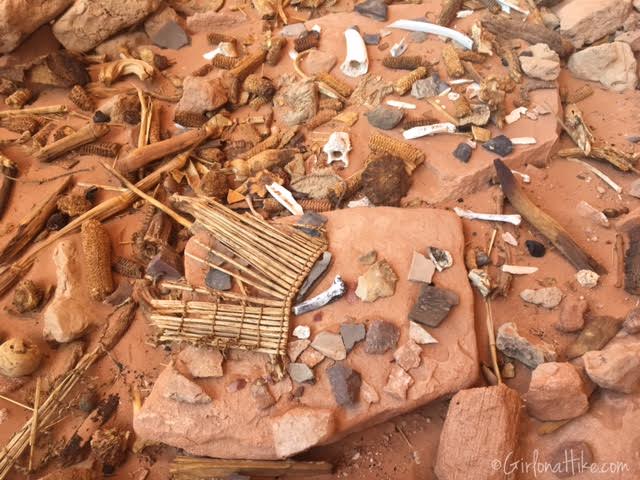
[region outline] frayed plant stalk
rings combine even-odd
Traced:
[[[67,113],[68,109],[66,105],[54,105],[48,106],[36,107],[18,110],[8,110],[0,111],[0,118],[12,117],[16,116],[29,115],[58,114]]]
[[[43,229],[48,219],[57,209],[57,203],[61,195],[69,186],[72,182],[72,177],[67,177],[42,204],[32,210],[26,219],[21,221],[12,237],[0,251],[0,264],[4,264],[13,259],[24,250]]]
[[[9,202],[14,183],[14,179],[18,174],[17,164],[4,155],[0,154],[0,174],[2,175],[0,178],[0,219],[2,218]]]
[[[170,469],[172,478],[179,480],[209,479],[215,477],[226,477],[232,474],[261,477],[275,477],[292,475],[296,477],[315,476],[332,473],[332,465],[326,462],[303,462],[291,460],[266,461],[252,460],[229,460],[179,456],[173,460]]]
[[[101,301],[114,290],[113,279],[111,269],[111,241],[107,231],[101,223],[94,218],[83,223],[81,229],[81,241],[82,245],[84,266],[83,270],[86,275],[87,288],[90,296],[96,300]]]
[[[73,133],[38,150],[34,155],[38,159],[43,162],[50,162],[59,156],[72,150],[78,147],[92,142],[103,136],[110,131],[110,127],[103,124],[96,124],[90,123]]]

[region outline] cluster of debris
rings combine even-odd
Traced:
[[[0,248],[0,295],[7,297],[11,334],[0,337],[0,402],[22,410],[0,410],[0,423],[11,423],[12,432],[0,454],[0,479],[63,468],[42,478],[91,478],[124,473],[135,461],[143,480],[154,466],[150,451],[160,443],[209,457],[179,456],[171,460],[174,478],[329,473],[329,463],[281,460],[453,394],[433,467],[440,480],[466,477],[472,464],[476,478],[496,478],[490,459],[504,459],[518,447],[521,404],[547,435],[588,414],[597,389],[633,396],[640,382],[640,309],[630,308],[625,318],[598,312],[601,301],[590,295],[612,285],[634,296],[640,292],[640,229],[622,200],[623,187],[611,176],[637,172],[637,137],[628,136],[628,149],[612,143],[593,126],[582,105],[599,90],[624,95],[638,87],[637,56],[640,47],[640,6],[630,0],[426,1],[422,4],[363,0],[350,11],[334,0],[257,0],[226,6],[222,0],[52,1],[45,3],[5,0],[0,21],[0,217],[7,222]],[[616,222],[613,274],[599,251],[590,252],[575,231],[539,202],[537,170],[545,167],[561,130],[567,141],[553,154],[603,182],[598,198],[615,192],[616,207],[599,208],[581,198],[574,209],[591,247]],[[553,316],[553,327],[567,345],[552,341],[542,327],[526,333],[518,318],[494,318],[507,301]],[[564,258],[577,272],[566,282],[535,278],[540,285],[511,294],[517,279],[534,278],[549,257]],[[593,461],[592,445],[574,438],[548,454],[555,460],[571,453]],[[467,209],[465,196],[496,191],[493,210],[482,203]],[[474,317],[485,319],[489,345],[476,346]],[[580,88],[561,88],[564,65],[572,77],[586,81]],[[133,360],[131,346],[153,350],[154,362]],[[478,225],[489,226],[488,245],[467,236]],[[640,181],[634,181],[624,192],[640,198]],[[117,368],[113,381],[105,379],[104,364]],[[475,389],[480,371],[488,386]],[[132,404],[126,422],[122,403]],[[515,375],[519,363],[531,371]],[[485,308],[473,310],[473,296]],[[162,361],[162,373],[148,375]]]

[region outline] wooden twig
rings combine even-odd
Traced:
[[[591,270],[601,274],[606,273],[606,269],[593,258],[583,251],[577,243],[563,227],[554,219],[535,205],[518,185],[510,169],[499,159],[495,159],[494,164],[500,184],[505,195],[516,211],[544,235],[569,261],[577,270]]]
[[[58,198],[68,187],[71,183],[72,177],[67,177],[56,189],[45,202],[33,210],[26,219],[22,220],[14,234],[4,247],[0,251],[0,264],[3,264],[17,256],[43,229],[49,217],[56,211]]]
[[[298,477],[330,474],[333,467],[329,462],[303,462],[291,460],[270,461],[250,460],[232,460],[178,456],[172,461],[170,472],[174,479],[208,479],[214,477],[224,477],[233,474],[261,477],[278,477],[284,475],[290,475]]]
[[[499,384],[502,383],[502,379],[500,369],[498,365],[495,338],[495,330],[492,311],[491,305],[491,301],[489,298],[485,298],[486,319],[486,323],[487,331],[489,338],[489,345],[492,362],[493,371]]]
[[[0,399],[21,407],[29,411],[33,411],[33,408],[29,406],[10,398],[3,395],[0,395]]]
[[[530,24],[504,17],[494,15],[485,17],[482,21],[482,26],[492,33],[505,39],[522,39],[532,44],[545,43],[562,57],[566,57],[572,53],[574,49],[572,44],[558,33],[549,29],[542,25]]]
[[[616,237],[614,250],[616,270],[616,275],[615,288],[622,288],[624,283],[625,272],[624,265],[624,239],[622,234],[616,232]]]
[[[1,219],[6,209],[13,186],[15,178],[18,172],[16,163],[0,153],[0,174],[2,175],[0,178],[0,219]]]
[[[42,148],[33,155],[43,162],[49,162],[57,157],[78,147],[92,142],[109,132],[110,127],[106,125],[89,123],[77,131],[65,137]]]
[[[607,162],[623,172],[633,171],[635,173],[640,174],[640,172],[634,165],[640,157],[639,153],[628,154],[614,147],[606,145],[604,146],[592,146],[587,158],[591,158]],[[563,157],[576,157],[585,156],[584,152],[579,148],[565,148],[567,149],[562,149],[557,152],[558,156]]]
[[[0,118],[15,116],[31,115],[46,114],[59,114],[68,112],[68,107],[65,105],[55,105],[49,106],[36,107],[18,110],[8,110],[0,111]]]

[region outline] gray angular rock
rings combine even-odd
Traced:
[[[439,91],[438,81],[432,76],[425,79],[420,79],[413,83],[411,90],[411,94],[414,98],[419,99],[427,98],[437,96]]]
[[[363,324],[345,323],[340,324],[340,334],[345,347],[347,352],[350,352],[355,345],[357,343],[361,341],[365,338],[366,332],[365,326]]]
[[[226,291],[231,289],[232,285],[232,281],[230,275],[220,270],[213,268],[211,268],[208,272],[205,278],[205,282],[208,287],[215,290]]]
[[[380,21],[386,21],[388,18],[388,9],[387,5],[384,0],[364,0],[362,3],[356,4],[354,8],[356,12],[364,16]]]
[[[456,148],[453,152],[453,156],[464,163],[467,163],[470,159],[473,152],[471,146],[464,142],[461,142]]]
[[[399,339],[399,329],[393,323],[381,320],[374,320],[370,325],[367,331],[366,337],[365,352],[369,354],[382,354],[395,347]]]
[[[370,111],[365,114],[370,125],[383,130],[391,130],[399,124],[405,114],[399,109],[394,109],[385,107],[381,105]]]
[[[169,21],[162,26],[153,36],[150,36],[152,42],[157,46],[163,48],[176,50],[190,44],[190,38],[182,27],[176,21]]]
[[[420,293],[409,315],[410,320],[432,327],[437,327],[448,315],[451,309],[459,303],[459,297],[457,293],[451,290],[429,285],[423,285]]]
[[[510,139],[504,135],[499,135],[482,144],[483,148],[502,157],[504,157],[512,153],[513,149],[513,145]]]
[[[519,335],[516,325],[512,322],[508,322],[499,327],[496,339],[496,348],[502,352],[506,356],[516,359],[530,368],[534,368],[548,360],[555,359],[555,352],[549,347],[545,347],[534,345],[525,338]]]
[[[307,276],[300,289],[296,298],[296,303],[302,302],[313,287],[326,273],[331,263],[332,255],[329,251],[325,251],[320,259],[316,261],[313,267]]]
[[[361,385],[361,377],[359,373],[351,368],[343,362],[337,362],[326,370],[327,375],[336,401],[339,405],[347,407],[356,403],[359,397]]]
[[[287,367],[288,372],[291,379],[297,383],[302,383],[311,382],[315,380],[315,376],[312,370],[306,364],[302,363],[290,363]]]

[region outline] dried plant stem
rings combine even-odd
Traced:
[[[106,134],[110,129],[109,125],[95,124],[91,123],[86,125],[79,130],[42,148],[33,155],[43,162],[48,162],[63,154],[68,152],[77,147],[87,144],[96,140]]]
[[[502,383],[502,379],[500,370],[498,365],[495,338],[495,330],[492,311],[491,305],[491,301],[489,298],[485,298],[486,321],[487,331],[489,338],[489,344],[490,352],[492,363],[493,370],[499,384]]]
[[[33,411],[33,408],[29,406],[10,398],[3,395],[0,395],[0,399],[4,400],[17,406],[19,406],[27,410],[32,411]]]
[[[54,105],[52,106],[48,106],[36,107],[18,110],[8,110],[0,111],[0,118],[29,115],[46,114],[54,114],[67,113],[69,108],[65,105]]]
[[[40,400],[41,378],[37,376],[36,382],[34,398],[34,403],[32,419],[31,425],[30,440],[30,448],[28,466],[28,471],[31,472],[33,471],[33,460],[35,445],[37,439],[38,419],[38,412]]]
[[[616,270],[616,275],[615,288],[622,288],[624,284],[625,271],[624,266],[624,239],[622,234],[617,233],[615,243],[614,250]]]
[[[326,462],[303,462],[291,460],[270,461],[250,460],[229,460],[178,456],[173,460],[170,471],[173,478],[180,480],[208,479],[214,477],[224,477],[234,474],[262,477],[275,477],[292,475],[296,477],[329,474],[332,470],[332,465]]]

